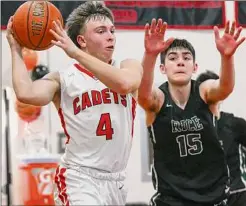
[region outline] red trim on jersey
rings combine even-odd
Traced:
[[[64,175],[65,171],[66,173],[66,168],[61,168],[61,170],[59,165],[56,170],[55,178],[55,182],[57,186],[58,190],[58,196],[63,204],[67,206],[69,206],[68,196],[66,192],[67,188],[66,185],[66,179]]]
[[[75,67],[82,72],[94,79],[96,78],[91,72],[82,67],[82,66],[78,64],[74,64]]]
[[[137,103],[135,99],[132,97],[132,136],[133,138],[134,130],[134,122],[136,114],[136,107]]]
[[[61,108],[60,107],[58,113],[59,115],[62,127],[67,138],[66,144],[68,144],[70,139],[70,135],[68,133],[66,129],[66,123],[65,122],[63,113]]]
[[[94,73],[92,73],[79,64],[75,63],[74,65],[77,69],[86,74],[92,78],[94,79],[98,79],[92,74]],[[110,60],[109,62],[110,66],[113,62],[113,60]]]

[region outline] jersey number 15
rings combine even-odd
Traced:
[[[201,135],[199,134],[189,134],[185,135],[181,135],[177,137],[176,136],[176,140],[179,146],[180,156],[180,157],[184,157],[188,155],[197,155],[201,153],[202,153],[203,149],[203,145],[201,139]]]

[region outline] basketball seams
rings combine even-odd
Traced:
[[[49,16],[50,10],[49,12],[50,6],[49,8],[48,2],[45,1],[46,5],[46,13],[47,11],[46,19],[46,23],[43,34],[40,40],[35,49],[38,49],[43,40],[46,33],[46,31],[48,27],[49,20]]]
[[[27,16],[27,24],[26,29],[27,27],[27,33],[29,42],[31,45],[31,46],[35,48],[36,47],[31,40],[30,36],[29,27],[30,26],[29,21],[30,13],[32,6],[34,2],[35,1],[31,2],[31,4],[29,6]]]
[[[63,22],[62,16],[59,10],[51,3],[47,1],[40,1],[43,2],[39,5],[36,1],[27,1],[19,7],[15,13],[16,18],[16,22],[13,22],[13,31],[16,37],[16,40],[23,46],[29,49],[40,51],[48,49],[54,45],[50,41],[55,38],[49,33],[49,29],[52,28],[52,21],[58,18]]]

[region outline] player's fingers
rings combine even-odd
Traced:
[[[11,16],[8,21],[7,27],[7,31],[11,32],[12,30],[13,20],[13,16]]]
[[[236,25],[235,21],[233,21],[230,31],[230,35],[232,35],[233,36],[235,32],[235,25]]]
[[[7,26],[12,24],[13,20],[13,16],[11,16],[8,21],[8,22]]]
[[[155,18],[153,19],[152,20],[150,27],[150,33],[154,33],[155,31],[156,23],[156,19]]]
[[[149,35],[150,26],[149,23],[146,23],[145,28],[145,37],[148,37]]]
[[[219,39],[220,38],[219,31],[218,27],[216,26],[214,26],[214,33],[215,39]]]
[[[60,34],[58,35],[63,36],[64,35],[57,22],[55,21],[53,21],[53,27],[57,34]]]
[[[160,32],[164,37],[167,27],[167,23],[165,21],[162,25]]]
[[[172,37],[172,38],[167,39],[164,43],[165,45],[164,50],[170,46],[173,42],[173,41],[176,39]]]
[[[57,47],[62,47],[62,43],[59,41],[51,40],[51,43],[54,45],[59,46]]]
[[[240,46],[245,40],[245,37],[241,38],[236,44],[236,48]]]
[[[228,21],[227,20],[226,25],[224,33],[227,34],[229,33],[230,27],[230,21]]]
[[[61,41],[62,41],[63,38],[53,30],[51,29],[48,31],[54,36],[56,40]]]
[[[163,23],[162,19],[159,18],[157,22],[156,28],[156,32],[158,32],[159,33],[161,29],[162,25],[162,21]]]
[[[60,29],[63,30],[63,27],[60,20],[59,19],[56,21]]]
[[[236,41],[239,37],[241,33],[242,29],[242,27],[239,27],[234,37],[234,38]]]

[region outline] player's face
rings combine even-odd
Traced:
[[[113,53],[115,46],[115,42],[116,40],[114,32],[115,32],[115,28],[111,20],[107,18],[102,18],[98,17],[100,18],[91,19],[87,22],[84,34],[83,33],[84,43],[84,47],[85,51],[103,61],[108,63],[112,58]]]
[[[197,65],[194,61],[193,57],[190,51],[184,48],[174,48],[169,50],[166,56],[165,61],[165,65],[160,65],[161,72],[166,74],[169,82],[176,85],[183,85],[188,84],[191,79],[193,73],[195,73],[197,69]]]

